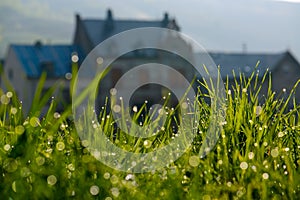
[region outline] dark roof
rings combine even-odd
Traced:
[[[273,71],[278,65],[281,61],[289,52],[278,53],[270,54],[261,54],[239,53],[220,53],[210,52],[209,54],[217,66],[220,66],[220,70],[222,77],[224,77],[228,76],[229,78],[233,78],[233,71],[237,74],[241,72],[245,74],[246,76],[251,74],[255,68],[258,62],[259,62],[257,70],[261,71],[259,72],[262,72],[258,74],[261,76],[268,70]],[[195,56],[200,57],[201,57],[202,53],[196,53]]]
[[[124,31],[136,28],[151,27],[155,27],[168,28],[176,30],[180,29],[178,25],[176,23],[175,19],[169,19],[169,17],[167,13],[165,13],[164,18],[161,20],[152,20],[154,21],[146,20],[126,20],[114,19],[111,10],[108,10],[106,19],[80,19],[79,14],[77,17],[81,20],[83,24],[87,34],[90,40],[95,47],[97,45],[109,37]]]
[[[71,58],[74,53],[78,54],[79,60],[83,59],[81,51],[79,47],[72,45],[43,45],[40,43],[33,45],[11,45],[11,47],[14,51],[20,62],[28,78],[39,78],[43,71],[42,66],[43,63],[51,63],[54,69],[52,76],[55,77],[64,77],[66,73],[71,72],[71,62],[72,64]]]

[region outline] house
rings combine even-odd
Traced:
[[[123,20],[114,18],[112,11],[108,10],[104,19],[82,19],[77,13],[76,18],[76,26],[73,39],[73,44],[67,45],[44,45],[39,42],[33,45],[10,45],[6,59],[5,72],[23,103],[24,108],[29,109],[39,77],[40,77],[43,71],[47,73],[47,80],[44,89],[45,91],[55,83],[59,81],[61,82],[63,94],[63,99],[69,99],[65,96],[69,93],[69,78],[71,70],[72,56],[79,55],[81,62],[88,54],[88,53],[100,43],[111,36],[130,29],[146,27],[157,27],[180,31],[180,29],[175,19],[170,19],[166,12],[161,20]],[[130,70],[132,67],[151,62],[158,62],[167,65],[171,65],[187,77],[193,77],[193,72],[186,69],[186,62],[182,59],[174,57],[174,55],[165,55],[167,53],[159,50],[148,49],[146,50],[137,50],[121,56],[110,66],[111,70],[101,82],[99,89],[99,104],[103,104],[107,96],[110,96],[109,91],[124,73]],[[167,89],[158,85],[152,84],[144,86],[135,93],[136,97],[131,104],[142,104],[147,99],[150,105],[161,100]],[[193,55],[192,47],[184,40],[179,37],[175,39],[180,43],[180,48],[185,50],[187,54]],[[160,74],[154,71],[152,75],[170,80],[172,79],[172,74]],[[136,77],[130,81],[130,84],[138,84],[139,80],[149,77],[147,74],[141,74],[141,77]],[[181,84],[176,84],[178,90],[182,90]],[[109,50],[107,57],[103,56],[104,61],[111,53]],[[161,41],[161,35],[157,35],[158,41]],[[170,38],[166,38],[165,42],[167,43]],[[91,77],[86,77],[88,81]],[[125,86],[124,90],[128,89]],[[151,98],[146,97],[151,96]]]
[[[175,19],[171,19],[166,12],[161,20],[127,20],[115,18],[111,10],[107,10],[106,18],[102,19],[82,19],[77,13],[76,18],[76,26],[73,41],[74,45],[80,46],[86,54],[87,54],[99,44],[108,38],[121,32],[137,28],[154,27],[165,28],[177,31],[181,31]],[[144,49],[142,50],[135,50],[119,57],[117,60],[112,63],[110,71],[102,81],[101,79],[102,84],[99,87],[99,96],[98,100],[102,106],[106,100],[106,96],[110,96],[109,92],[114,86],[123,74],[124,74],[134,67],[147,63],[159,63],[169,65],[178,70],[183,74],[190,79],[194,76],[193,71],[187,69],[185,61],[174,54],[167,55],[166,52],[155,49]],[[148,84],[138,89],[134,94],[134,97],[131,104],[141,105],[147,100],[149,105],[157,103],[162,99],[167,90],[166,88],[153,84]],[[129,82],[125,83],[128,84],[121,89],[126,90],[133,84],[139,85],[140,81],[138,80],[145,80],[151,76],[160,77],[163,79],[172,79],[172,74],[160,74],[157,70],[140,74]],[[121,51],[122,48],[127,46],[128,44],[117,43],[112,45],[107,48],[106,55],[101,55],[102,59],[105,60],[109,58],[114,54]],[[188,55],[193,55],[193,51],[191,45],[186,41],[179,37],[176,38],[176,43],[180,44],[180,49],[184,49],[184,52]],[[163,35],[151,35],[155,42],[168,43],[168,38],[162,41],[164,37]],[[174,90],[182,90],[182,85],[179,84],[175,84]],[[136,37],[137,43],[153,42],[151,41],[139,40],[138,35]],[[172,98],[173,104],[176,104],[176,100]],[[131,49],[135,49],[133,45]]]
[[[300,79],[300,64],[292,54],[288,51],[284,52],[276,53],[232,53],[214,52],[210,52],[209,54],[216,64],[218,66],[220,66],[220,71],[223,81],[229,80],[229,84],[230,86],[234,85],[234,81],[233,70],[238,78],[239,73],[243,73],[247,77],[249,77],[255,69],[255,67],[258,63],[258,74],[260,81],[263,77],[263,76],[267,70],[272,74],[272,88],[278,95],[284,91],[288,94],[291,90],[296,82]],[[268,80],[266,80],[262,87],[261,95],[266,95],[268,87]],[[300,102],[300,90],[298,89],[295,96],[298,102]],[[196,52],[195,57],[201,57],[202,55]]]
[[[180,28],[177,23],[175,19],[170,19],[168,13],[165,13],[162,20],[131,20],[115,19],[113,15],[112,10],[108,9],[105,19],[82,19],[79,14],[76,14],[76,25],[75,32],[73,40],[73,44],[80,46],[86,54],[90,52],[96,46],[106,39],[121,32],[132,29],[136,28],[153,27],[168,28],[173,30],[180,31]]]
[[[25,112],[29,111],[39,79],[44,71],[48,75],[43,89],[43,94],[51,87],[59,82],[59,86],[61,90],[60,96],[59,100],[70,100],[69,89],[69,83],[72,76],[71,72],[72,60],[76,61],[83,58],[83,54],[79,47],[74,45],[43,45],[40,41],[33,45],[10,45],[6,58],[6,61],[4,67],[4,71],[8,79],[15,89],[16,93],[23,104],[23,108]]]
[[[59,81],[61,88],[61,92],[56,94],[63,100],[69,101],[69,83],[72,76],[71,71],[72,62],[77,62],[81,63],[91,51],[99,44],[110,37],[127,30],[146,27],[157,27],[180,31],[180,28],[175,19],[171,19],[167,13],[163,15],[162,19],[156,20],[127,20],[115,18],[111,10],[108,10],[104,19],[82,19],[77,13],[73,44],[66,45],[45,45],[39,42],[33,45],[10,45],[5,61],[4,67],[4,71],[14,87],[20,99],[23,103],[24,109],[28,111],[34,95],[35,88],[40,77],[44,71],[47,75],[47,79],[43,90],[45,91]],[[284,89],[288,92],[296,81],[300,78],[300,67],[299,63],[289,51],[275,54],[262,54],[211,52],[209,54],[217,65],[220,65],[221,73],[224,80],[228,77],[231,85],[233,80],[232,71],[245,73],[246,77],[250,75],[259,60],[260,79],[267,68],[272,72],[272,81],[273,89],[279,93]],[[98,90],[99,92],[97,101],[99,106],[104,104],[106,97],[110,96],[109,92],[123,75],[134,67],[144,64],[153,62],[171,66],[182,74],[187,80],[191,81],[195,77],[195,72],[186,60],[164,51],[156,49],[138,49],[120,56],[110,65],[110,70],[102,80]],[[143,104],[146,99],[150,105],[159,103],[163,96],[170,91],[166,88],[156,84],[146,84],[137,89],[133,94],[131,105],[138,105]],[[201,58],[202,54],[194,52],[190,44],[179,36],[176,36],[176,43],[180,44],[179,48],[184,51],[187,55],[191,55],[192,59]],[[152,70],[150,74],[163,80],[169,80],[173,81],[174,88],[171,89],[177,91],[183,90],[181,82],[173,78],[173,74],[162,74],[158,71]],[[132,85],[139,85],[140,81],[148,79],[150,75],[146,73],[140,73],[131,79],[127,85],[122,88],[125,92]],[[102,56],[102,60],[106,60],[116,51],[123,48],[125,44],[114,44],[112,48],[108,48],[106,54]],[[164,37],[161,35],[155,35],[158,41],[164,44],[173,45],[169,37]],[[173,98],[170,104],[176,104],[178,100]],[[300,102],[299,89],[296,95],[298,102]],[[263,93],[266,94],[266,83],[263,87]],[[91,77],[86,76],[86,82],[90,81]],[[80,86],[84,89],[84,84]]]

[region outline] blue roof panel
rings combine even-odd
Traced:
[[[71,72],[71,62],[72,64],[71,58],[72,54],[77,53],[79,60],[83,61],[83,54],[81,50],[78,46],[72,45],[12,45],[12,47],[20,61],[28,77],[33,78],[37,78],[41,75],[43,71],[42,67],[42,63],[52,63],[54,68],[53,75],[55,77],[64,77],[66,73]]]

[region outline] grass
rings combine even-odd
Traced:
[[[45,79],[44,75],[37,90],[35,100],[27,118],[22,115],[22,106],[12,88],[7,93],[1,92],[0,121],[0,168],[1,172],[0,181],[0,194],[3,199],[147,199],[294,199],[300,198],[300,125],[299,116],[300,108],[293,99],[293,90],[286,100],[279,97],[275,98],[270,85],[262,105],[259,100],[262,83],[270,78],[267,72],[262,81],[254,72],[248,80],[242,75],[236,78],[235,84],[229,89],[229,81],[226,85],[226,120],[222,124],[223,128],[219,139],[214,149],[204,158],[199,158],[199,151],[209,124],[211,108],[204,100],[205,95],[199,91],[199,100],[195,103],[199,108],[199,122],[197,127],[198,131],[192,145],[181,157],[164,168],[146,173],[135,174],[111,169],[95,159],[88,150],[89,143],[85,140],[81,141],[77,134],[74,123],[70,119],[71,107],[69,106],[64,113],[56,113],[55,108],[57,102],[53,100],[47,113],[40,119],[40,112],[46,101],[41,95],[42,84]],[[100,125],[105,131],[109,139],[121,148],[134,152],[149,152],[168,144],[177,137],[173,131],[171,123],[166,123],[157,135],[144,139],[137,138],[126,134],[119,130],[114,130],[111,125],[114,121],[112,117],[107,117],[104,110],[100,116]],[[288,102],[293,102],[293,108],[288,111]],[[170,115],[167,122],[172,121]],[[140,116],[137,111],[136,119]]]

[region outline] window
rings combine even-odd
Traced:
[[[47,77],[54,77],[55,75],[55,71],[53,62],[49,61],[44,61],[46,62],[42,62],[41,65],[40,63],[42,71],[47,73]]]

